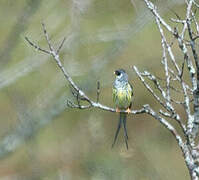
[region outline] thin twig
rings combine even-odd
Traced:
[[[100,90],[100,83],[101,82],[97,81],[97,98],[96,102],[99,103]]]
[[[49,47],[50,51],[54,51],[54,50],[51,44],[48,34],[46,30],[45,24],[43,23],[42,22],[43,31],[47,42]]]
[[[43,52],[47,54],[49,54],[51,53],[47,50],[41,48],[37,45],[28,39],[28,37],[25,37],[25,40],[32,46],[37,50]]]
[[[66,39],[66,38],[65,36],[58,48],[56,52],[56,54],[60,54],[59,53]]]

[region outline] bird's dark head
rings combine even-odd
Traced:
[[[116,76],[120,76],[122,74],[126,73],[124,69],[119,69],[114,72],[114,73]]]
[[[115,71],[114,74],[116,75],[116,79],[123,81],[128,81],[128,76],[124,69],[119,69]]]

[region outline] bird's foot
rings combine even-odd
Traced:
[[[131,113],[131,109],[129,108],[125,111],[129,114]]]
[[[119,113],[120,112],[119,108],[116,108],[116,112]]]

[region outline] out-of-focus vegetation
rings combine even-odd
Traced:
[[[100,102],[113,107],[111,89],[114,78],[113,71],[118,68],[124,68],[128,72],[130,80],[134,87],[134,97],[133,108],[138,109],[144,104],[149,103],[156,107],[157,105],[139,81],[130,66],[136,65],[142,69],[147,69],[160,76],[163,71],[160,66],[161,54],[161,46],[160,37],[151,14],[145,7],[142,1],[136,0],[81,0],[64,0],[60,1],[46,0],[22,0],[18,1],[8,0],[0,0],[0,19],[1,23],[0,34],[0,139],[0,179],[14,180],[19,179],[36,179],[47,180],[54,179],[86,179],[99,180],[104,179],[133,180],[166,180],[175,179],[184,180],[188,179],[188,173],[179,149],[172,135],[155,120],[145,115],[128,116],[129,145],[130,149],[126,151],[122,131],[115,147],[110,149],[118,120],[118,114],[93,109],[89,110],[66,109],[66,99],[71,97],[68,84],[51,58],[36,51],[28,45],[24,38],[26,36],[43,47],[47,47],[42,33],[41,22],[45,22],[47,28],[53,42],[58,45],[65,36],[66,41],[61,52],[61,56],[66,69],[83,90],[92,98],[96,98],[96,83],[99,79],[102,87],[100,97]],[[156,2],[162,14],[169,22],[169,18],[175,16],[171,9],[183,15],[184,5],[182,1],[170,0],[160,0]]]

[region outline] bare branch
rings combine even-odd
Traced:
[[[173,108],[171,103],[170,90],[170,77],[168,69],[168,61],[166,55],[166,47],[165,47],[167,43],[166,40],[165,35],[164,37],[163,29],[161,28],[159,20],[156,17],[156,22],[158,26],[160,33],[161,33],[162,43],[161,42],[163,51],[162,54],[163,54],[162,56],[164,64],[165,75],[166,79],[166,94],[165,98],[167,102],[165,102],[169,105],[167,106],[171,106],[173,110]]]
[[[147,113],[159,121],[161,121],[159,122],[163,125],[173,134],[177,141],[180,147],[184,150],[184,146],[183,148],[184,144],[183,141],[180,136],[177,132],[175,128],[163,118],[160,116],[151,108],[150,107],[149,105],[144,105],[144,108],[146,112]],[[164,114],[166,115],[165,112]]]
[[[199,27],[194,12],[192,12],[192,4],[196,4],[194,0],[185,1],[187,5],[186,14],[186,19],[182,20],[177,15],[178,19],[170,19],[174,22],[183,24],[183,28],[181,33],[179,36],[177,28],[172,29],[164,20],[158,13],[155,5],[149,0],[144,0],[148,8],[153,14],[160,32],[162,40],[163,55],[162,55],[165,72],[166,82],[166,97],[167,103],[163,105],[161,104],[162,102],[158,99],[159,102],[163,107],[168,106],[173,102],[183,106],[187,116],[187,127],[180,121],[178,121],[182,128],[185,138],[186,136],[187,145],[180,145],[182,143],[178,143],[181,149],[192,180],[199,180],[199,167],[198,165],[199,159],[195,158],[193,148],[194,150],[195,143],[194,139],[199,129],[199,62],[199,58],[195,46],[195,41],[198,37]],[[170,46],[167,42],[163,30],[161,26],[163,26],[178,40],[178,44],[180,49],[184,56],[184,61],[182,62],[182,66],[181,71],[179,67]],[[169,77],[171,75],[180,83],[184,97],[184,102],[177,101],[170,97],[170,88],[171,90],[170,81],[174,79]],[[184,37],[187,30],[188,30],[192,52],[196,66],[197,74],[197,81],[195,75],[196,73],[187,49]],[[192,85],[191,89],[188,84],[187,85],[183,79],[183,74],[185,66],[185,61],[186,63]],[[154,96],[153,91],[146,83],[144,79],[138,70],[134,68],[138,76],[145,86]],[[167,57],[166,54],[167,49],[168,54],[175,69],[177,73],[170,67],[168,67]],[[162,110],[160,110],[160,114],[165,117],[174,119],[171,113],[165,112]],[[194,118],[191,112],[191,105],[192,99],[190,99],[189,95],[194,96]],[[197,34],[194,38],[191,23],[194,22],[197,32]],[[157,117],[157,113],[151,111],[152,116],[160,121],[161,117]],[[192,15],[193,21],[190,20]],[[155,96],[156,100],[158,98]]]
[[[193,136],[194,139],[198,133],[199,129],[199,60],[198,55],[196,51],[195,42],[196,38],[193,37],[193,32],[191,26],[190,14],[192,14],[192,17],[196,18],[195,17],[192,12],[191,9],[193,1],[189,1],[187,9],[187,13],[186,17],[189,37],[190,39],[190,43],[196,67],[197,77],[197,87],[194,88],[194,94],[193,92],[194,98],[194,121],[190,122],[190,130]],[[198,25],[195,19],[196,28],[198,32]]]
[[[148,106],[150,105],[146,105],[144,106],[146,113],[147,113],[153,117],[157,120],[171,132],[175,138],[177,142],[183,153],[183,155],[185,158],[185,160],[186,164],[190,171],[192,170],[194,171],[195,169],[193,157],[190,154],[190,152],[188,147],[183,141],[181,137],[177,132],[175,128],[163,118],[161,117],[154,111]],[[192,172],[190,172],[190,175],[193,176]]]
[[[181,149],[183,153],[184,158],[185,156],[185,161],[188,167],[193,166],[193,161],[191,156],[190,158],[190,153],[188,148],[186,144],[183,141],[181,137],[177,132],[175,128],[163,118],[161,117],[154,111],[148,106],[150,105],[146,105],[144,106],[146,113],[147,113],[156,119],[172,133],[178,143],[178,144]],[[168,115],[164,113],[166,116]]]
[[[180,23],[184,25],[186,22],[187,21],[183,20],[171,18],[171,22],[172,21],[176,23]]]
[[[190,40],[191,40],[190,43],[192,51],[196,66],[197,70],[197,79],[199,79],[199,62],[198,55],[196,51],[195,44],[195,40],[193,36],[193,33],[191,27],[190,21],[191,20],[187,19],[187,24]],[[197,90],[199,87],[199,80],[197,83]]]
[[[190,61],[190,58],[188,54],[188,51],[184,42],[183,41],[182,37],[179,36],[176,28],[175,30],[175,34],[173,35],[177,38],[179,45],[179,46],[181,50],[184,55],[184,59],[185,59],[187,64],[190,76],[190,77],[192,84],[192,88],[195,89],[196,87],[195,71],[195,67],[194,69],[191,59]]]
[[[199,35],[199,27],[198,23],[196,19],[196,15],[195,17],[196,12],[197,8],[195,11],[195,12],[191,12],[193,19],[194,22],[196,27],[197,35]],[[194,2],[194,1],[193,0],[193,2]]]
[[[170,112],[171,112],[171,114],[167,112],[165,113],[160,113],[165,116],[166,113],[168,118],[169,117],[176,120],[178,122],[184,133],[186,133],[186,129],[185,125],[181,122],[179,114],[176,113],[173,107],[170,102],[166,104],[162,101],[161,101],[160,97],[157,96],[149,85],[147,84],[142,76],[148,76],[150,80],[151,79],[154,82],[157,88],[158,88],[162,95],[165,100],[167,100],[166,94],[162,88],[161,89],[160,85],[156,79],[155,76],[154,76],[149,73],[145,71],[144,73],[140,73],[137,68],[136,66],[133,67],[135,71],[139,78],[147,89],[155,98],[162,106]],[[159,112],[163,112],[162,110]]]
[[[157,8],[156,7],[152,2],[148,0],[144,0],[144,1],[149,9],[150,9],[154,16],[158,18],[158,19],[161,23],[167,30],[173,34],[174,32],[174,31],[164,20],[159,14],[157,11]]]
[[[145,76],[153,82],[156,88],[157,88],[164,98],[166,97],[166,95],[163,89],[158,81],[156,77],[149,72],[148,71],[144,71],[142,74],[140,71],[140,75],[143,76]]]
[[[177,34],[176,33],[177,29],[175,27],[174,31],[164,20],[158,13],[154,4],[151,2],[147,0],[144,0],[148,7],[152,12],[158,21],[170,32],[178,39],[180,48],[181,48],[184,54],[185,58],[187,61],[188,67],[192,81],[192,85],[194,88],[195,82],[195,80],[194,75],[195,71],[191,62],[188,56],[186,47],[182,40],[184,36],[184,33],[187,27],[187,23],[184,24],[184,25],[183,31],[180,39],[180,36]],[[174,56],[169,45],[167,43],[166,47],[171,58],[172,62],[174,65],[177,71],[179,76],[182,74],[179,68],[176,63]],[[188,10],[189,12],[190,7],[189,5]],[[186,14],[188,15],[187,16],[191,13],[190,12]]]
[[[145,81],[141,73],[141,71],[140,73],[136,66],[133,66],[134,69],[139,78],[147,89],[153,96],[163,107],[169,111],[171,111],[171,109],[170,108],[166,106],[167,105],[163,103],[163,102],[158,95],[156,95],[152,89]]]
[[[72,91],[73,96],[76,98],[77,102],[77,104],[76,104],[69,100],[67,100],[67,106],[73,108],[83,109],[87,109],[92,107],[112,112],[116,112],[116,110],[114,109],[101,104],[98,101],[96,102],[93,101],[79,88],[78,87],[72,79],[64,68],[62,64],[58,54],[57,53],[54,49],[49,40],[49,37],[44,24],[42,24],[45,37],[46,37],[46,40],[49,46],[50,51],[44,50],[38,46],[33,43],[27,38],[26,39],[30,45],[34,47],[36,49],[52,56],[54,60],[64,75],[64,76],[69,83],[73,90]],[[129,113],[132,114],[136,114],[145,113],[145,111],[143,108],[139,110],[133,110]],[[89,105],[84,105],[84,106],[80,104],[80,101],[85,101],[89,103]],[[97,91],[98,96],[100,92],[99,89]],[[121,110],[121,112],[125,112],[128,113],[125,110]],[[99,82],[98,84],[98,88],[99,88]],[[99,101],[99,96],[98,99]]]

